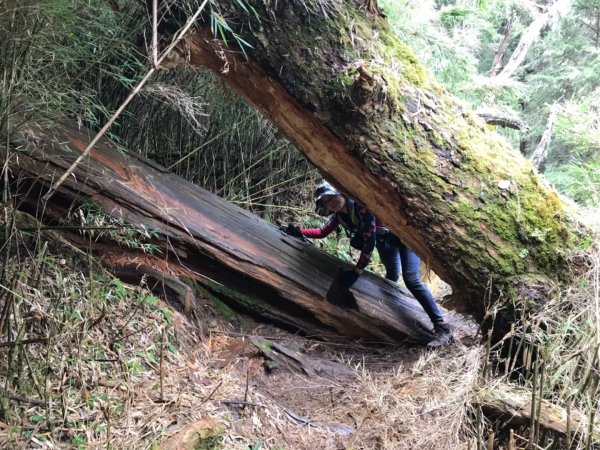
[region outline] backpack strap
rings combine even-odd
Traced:
[[[348,213],[338,213],[338,219],[345,229],[351,233],[355,233],[358,229],[358,218],[356,210],[356,202],[348,197],[346,200]]]

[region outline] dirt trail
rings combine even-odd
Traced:
[[[224,408],[222,415],[231,421],[224,448],[235,448],[235,434],[250,442],[263,442],[261,448],[286,449],[376,449],[427,448],[440,448],[441,442],[452,443],[452,448],[461,448],[461,418],[451,414],[466,398],[458,398],[453,386],[463,395],[472,381],[469,373],[462,381],[460,371],[474,369],[472,364],[479,359],[471,357],[479,352],[476,347],[466,345],[467,341],[472,342],[473,327],[455,316],[453,327],[457,332],[457,344],[437,352],[429,352],[420,347],[398,346],[379,347],[355,342],[325,342],[296,336],[271,326],[262,325],[241,327],[232,333],[217,328],[224,324],[212,323],[218,327],[211,332],[210,343],[213,366],[238,382],[238,396],[221,400]],[[315,367],[321,367],[321,372],[309,374],[299,368],[291,369],[268,358],[259,346],[251,343],[254,336],[261,336],[301,355]],[[447,428],[440,427],[432,433],[423,433],[427,423],[451,419]],[[335,363],[334,368],[327,367],[326,361]]]

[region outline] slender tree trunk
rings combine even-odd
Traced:
[[[554,19],[557,15],[566,13],[570,8],[571,4],[571,0],[557,0],[549,7],[547,12],[541,15],[532,22],[523,33],[517,46],[504,68],[496,77],[500,79],[506,79],[510,78],[522,63],[531,47],[539,37],[543,28]]]
[[[530,158],[533,167],[539,170],[542,166],[546,158],[552,138],[555,123],[557,116],[560,111],[560,106],[554,103],[550,109],[550,114],[542,137],[536,148]]]
[[[513,25],[516,19],[516,14],[513,12],[508,20],[505,30],[504,35],[494,59],[492,66],[490,70],[490,76],[495,77],[500,69],[505,52],[508,46]]]
[[[499,299],[542,298],[547,281],[569,273],[564,256],[579,239],[557,195],[536,175],[528,162],[485,126],[484,122],[447,95],[415,58],[411,51],[396,39],[383,18],[367,18],[349,2],[342,2],[326,15],[310,10],[304,2],[289,2],[255,8],[258,16],[244,14],[232,0],[220,2],[237,33],[253,46],[243,48],[250,60],[214,38],[206,27],[188,38],[180,50],[181,58],[168,61],[171,68],[180,65],[205,66],[215,71],[278,127],[329,180],[369,207],[453,289],[456,302],[482,318],[491,301]],[[496,323],[509,323],[511,304],[504,304],[506,316]]]

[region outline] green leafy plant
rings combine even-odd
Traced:
[[[133,358],[126,361],[125,364],[131,376],[136,377],[140,376],[144,371],[144,369],[140,362],[138,358]]]
[[[35,415],[31,416],[30,421],[32,424],[37,424],[44,420],[44,416],[40,414],[33,414]]]
[[[146,253],[157,254],[162,252],[157,245],[147,241],[158,237],[158,233],[141,224],[137,225],[130,224],[126,224],[123,218],[109,215],[100,210],[96,205],[90,204],[84,204],[72,213],[71,217],[78,217],[82,226],[82,233],[92,239],[96,240],[105,239],[109,239],[129,248],[141,250]]]
[[[583,163],[575,162],[558,167],[548,169],[544,174],[554,186],[560,191],[572,198],[579,203],[586,206],[595,207],[600,206],[600,163],[595,162]]]
[[[78,434],[74,434],[71,438],[70,440],[71,444],[77,447],[78,448],[85,448],[86,444],[86,440],[82,435]]]
[[[238,34],[234,32],[234,31],[220,13],[214,10],[213,10],[210,17],[211,23],[211,28],[215,36],[219,36],[227,46],[227,36],[230,35],[235,40],[242,52],[246,55],[245,48],[254,48]],[[248,11],[243,0],[237,0],[238,4],[242,5],[244,10]],[[256,15],[256,11],[252,8],[252,9]]]
[[[93,85],[93,77],[99,69],[107,79],[120,83],[141,70],[144,64],[130,39],[131,29],[135,15],[142,10],[134,2],[126,1],[124,6],[129,13],[118,14],[102,0],[88,1],[83,9],[77,0],[5,0],[2,9],[8,13],[0,15],[0,37],[5,44],[0,51],[0,58],[4,63],[4,75],[7,82],[0,94],[0,131],[5,132],[6,117],[14,105],[41,112],[49,117],[65,114],[91,126],[97,125],[108,112]]]

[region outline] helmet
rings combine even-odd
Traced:
[[[322,197],[329,195],[342,195],[327,182],[323,182],[316,188],[315,193],[315,211],[317,215],[324,216],[329,216],[330,212],[323,204],[322,200],[321,202]]]
[[[315,193],[315,202],[319,202],[319,200],[323,197],[327,195],[331,195],[333,196],[337,195],[341,195],[340,193],[327,182],[323,182],[316,188]]]

